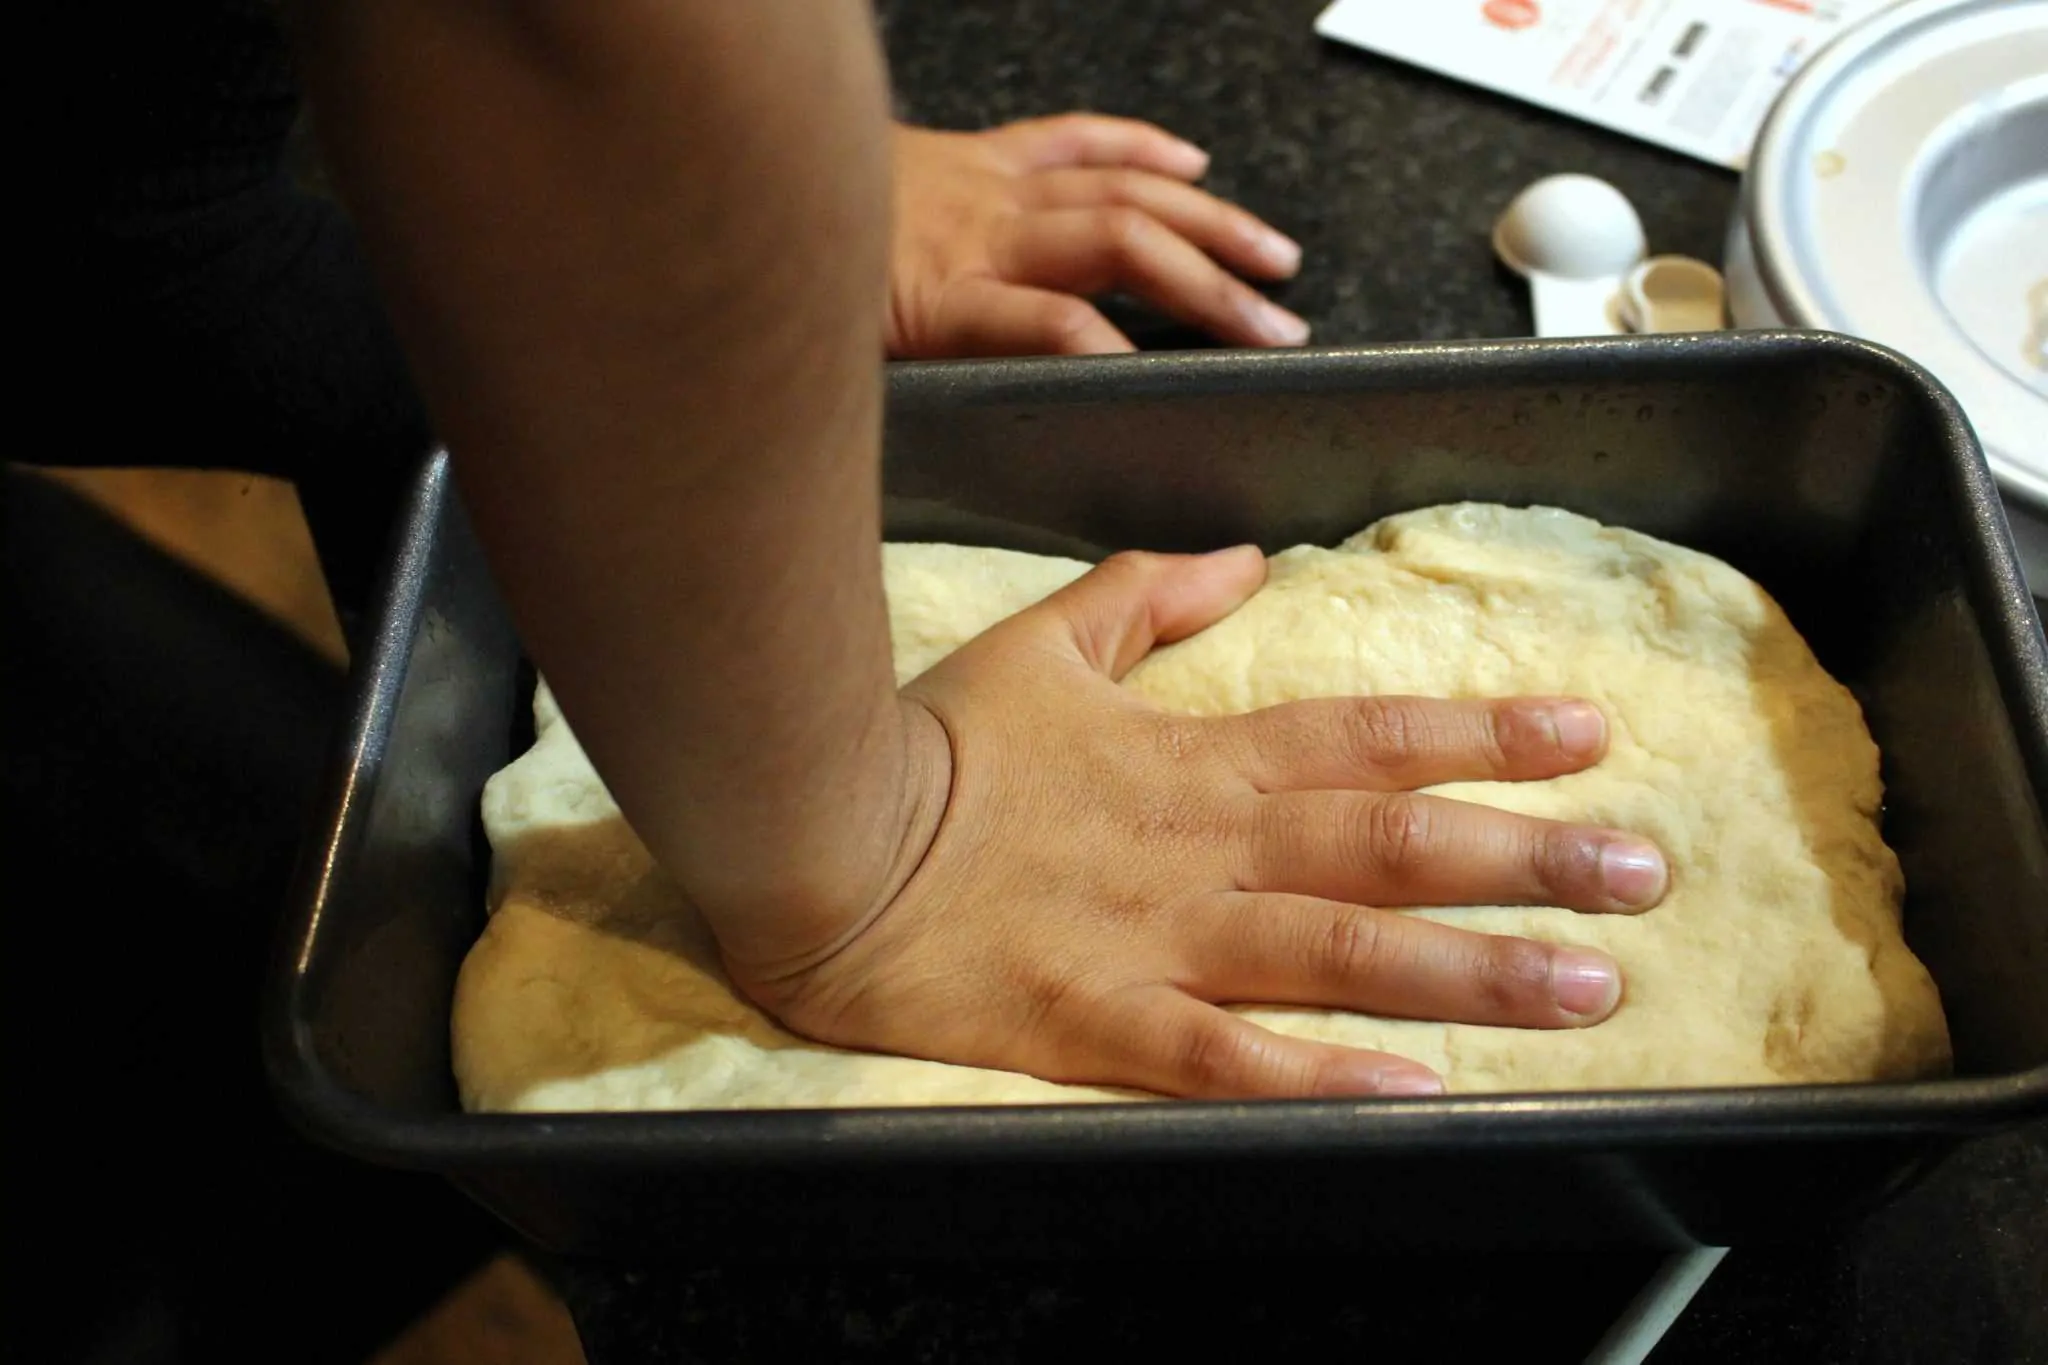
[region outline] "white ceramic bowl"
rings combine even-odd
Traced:
[[[1975,427],[2002,491],[2029,583],[2037,596],[2048,596],[2048,317],[2048,74],[2048,0],[1907,0],[1842,33],[1789,83],[1762,129],[1747,171],[1724,262],[1730,318],[1737,327],[1803,327],[1853,334],[1891,347],[1922,363],[1954,393]]]

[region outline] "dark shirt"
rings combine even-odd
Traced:
[[[368,584],[407,476],[432,442],[431,428],[345,212],[309,185],[299,90],[279,7],[264,0],[145,0],[78,7],[61,21],[79,28],[61,48],[77,67],[57,76],[68,121],[60,170],[60,281],[44,353],[50,381],[39,397],[59,406],[61,438],[19,450],[14,458],[41,463],[220,467],[279,475],[296,481],[336,596],[352,605]]]

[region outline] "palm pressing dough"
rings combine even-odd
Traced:
[[[1408,910],[1469,928],[1600,947],[1623,965],[1626,996],[1609,1020],[1585,1030],[1543,1031],[1405,1021],[1318,1010],[1240,1008],[1274,1031],[1408,1056],[1439,1070],[1453,1093],[1906,1079],[1945,1071],[1950,1049],[1936,988],[1900,934],[1901,869],[1879,833],[1879,756],[1852,695],[1826,674],[1776,604],[1743,575],[1711,557],[1561,511],[1466,504],[1389,517],[1333,550],[1303,546],[1274,557],[1267,587],[1227,620],[1140,663],[1126,684],[1164,709],[1217,716],[1307,697],[1378,693],[1446,696],[1579,695],[1600,703],[1611,722],[1610,755],[1595,769],[1539,783],[1447,784],[1439,794],[1546,817],[1578,819],[1642,832],[1665,848],[1673,871],[1668,899],[1643,916],[1583,915],[1550,907]],[[535,696],[536,744],[489,782],[482,805],[493,857],[492,917],[461,970],[453,1016],[454,1061],[464,1104],[475,1111],[550,1111],[1017,1103],[1125,1098],[1002,1072],[836,1050],[794,1036],[737,996],[720,973],[711,937],[628,829],[543,686]],[[977,633],[1086,572],[1082,563],[990,549],[904,544],[884,548],[898,679],[920,673]]]

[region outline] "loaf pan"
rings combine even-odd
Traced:
[[[1883,754],[1886,835],[1906,869],[1905,936],[1940,984],[1956,1048],[1954,1077],[1904,1084],[1473,1096],[1374,1102],[1168,1103],[968,1109],[471,1116],[460,1110],[449,1069],[448,1017],[456,970],[483,923],[487,851],[477,814],[481,784],[525,745],[531,675],[440,456],[423,467],[405,518],[280,951],[263,1024],[268,1063],[283,1107],[314,1138],[373,1162],[442,1173],[540,1245],[575,1254],[748,1257],[1314,1252],[1600,1244],[1675,1248],[1807,1235],[1872,1208],[1959,1140],[2048,1111],[2048,662],[1992,479],[1956,403],[1922,371],[1881,347],[1821,334],[1748,334],[903,365],[890,370],[885,471],[888,534],[1091,557],[1128,547],[1191,551],[1235,543],[1330,543],[1387,514],[1458,499],[1555,505],[1719,555],[1762,582],[1863,706]]]

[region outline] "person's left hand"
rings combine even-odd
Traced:
[[[1300,247],[1251,214],[1191,185],[1209,164],[1205,152],[1149,124],[1110,117],[1072,114],[1013,123],[980,133],[948,133],[897,125],[893,133],[894,206],[886,348],[892,358],[1130,351],[1134,346],[1086,297],[1120,291],[1232,344],[1259,346],[1300,345],[1309,326],[1230,273],[1265,279],[1290,278],[1299,266]]]

